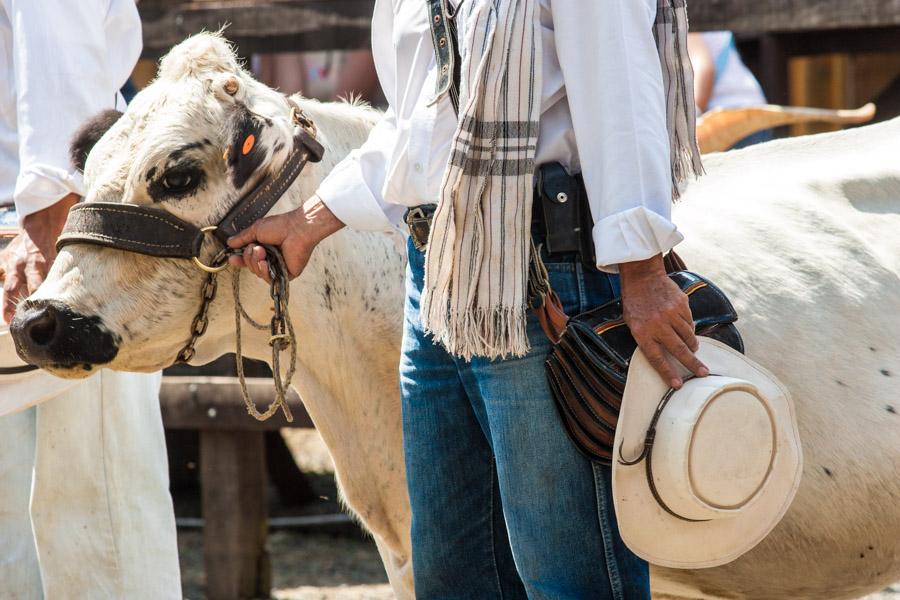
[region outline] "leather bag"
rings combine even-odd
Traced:
[[[624,321],[621,299],[616,299],[595,309],[583,313],[569,319],[546,359],[546,369],[551,392],[567,433],[580,451],[593,460],[610,466],[616,427],[630,361],[637,345]],[[738,314],[724,293],[710,281],[692,272],[680,270],[668,275],[688,297],[697,334],[716,339],[743,353],[743,342],[734,324]]]

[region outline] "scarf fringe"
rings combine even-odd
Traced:
[[[471,307],[460,314],[454,314],[451,320],[448,311],[443,311],[444,318],[435,323],[432,319],[434,306],[428,307],[432,312],[427,312],[423,303],[422,318],[424,327],[434,340],[444,346],[452,354],[468,362],[477,357],[482,357],[492,360],[526,356],[531,349],[527,333],[528,307],[504,307],[490,308]]]

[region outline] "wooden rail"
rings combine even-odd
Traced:
[[[691,30],[729,30],[741,33],[778,33],[893,26],[900,26],[900,0],[688,0]]]
[[[242,55],[259,52],[296,51],[361,48],[369,44],[370,22],[375,0],[142,0],[138,5],[144,24],[145,56],[158,56],[191,34],[204,30],[216,30],[228,23],[227,36],[238,44]],[[692,30],[698,31],[726,29],[741,33],[786,33],[883,27],[900,27],[900,0],[691,0],[689,6]]]
[[[280,413],[266,422],[259,422],[246,413],[237,378],[224,376],[167,376],[163,378],[160,399],[164,425],[168,429],[199,430],[204,553],[207,598],[211,600],[238,600],[270,597],[271,570],[265,543],[268,529],[265,432],[286,427],[313,427],[312,423],[297,395],[292,391],[289,401],[294,417],[293,423],[286,423]],[[259,406],[267,406],[275,396],[272,380],[251,378],[246,381],[251,394]]]
[[[238,0],[196,1],[144,0],[138,4],[143,23],[144,57],[158,57],[191,34],[206,30],[215,31],[226,25],[226,36],[237,44],[243,56],[258,52],[298,51],[362,48],[370,44],[370,25],[375,0]]]

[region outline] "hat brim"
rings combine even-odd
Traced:
[[[732,562],[758,544],[780,521],[788,509],[800,484],[802,469],[802,452],[794,407],[789,392],[772,374],[743,355],[718,341],[701,337],[697,356],[713,373],[746,380],[754,384],[769,401],[777,424],[777,450],[768,481],[749,507],[733,517],[699,522],[688,522],[672,516],[658,505],[648,485],[644,463],[626,467],[618,462],[619,448],[626,460],[641,455],[646,432],[659,401],[669,388],[640,351],[636,351],[631,362],[615,436],[613,475],[613,496],[620,532],[625,543],[634,553],[653,564],[673,568],[709,568]]]

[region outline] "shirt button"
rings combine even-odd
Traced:
[[[422,167],[421,163],[418,163],[418,162],[414,164],[414,169],[417,173],[421,173],[422,171]]]

